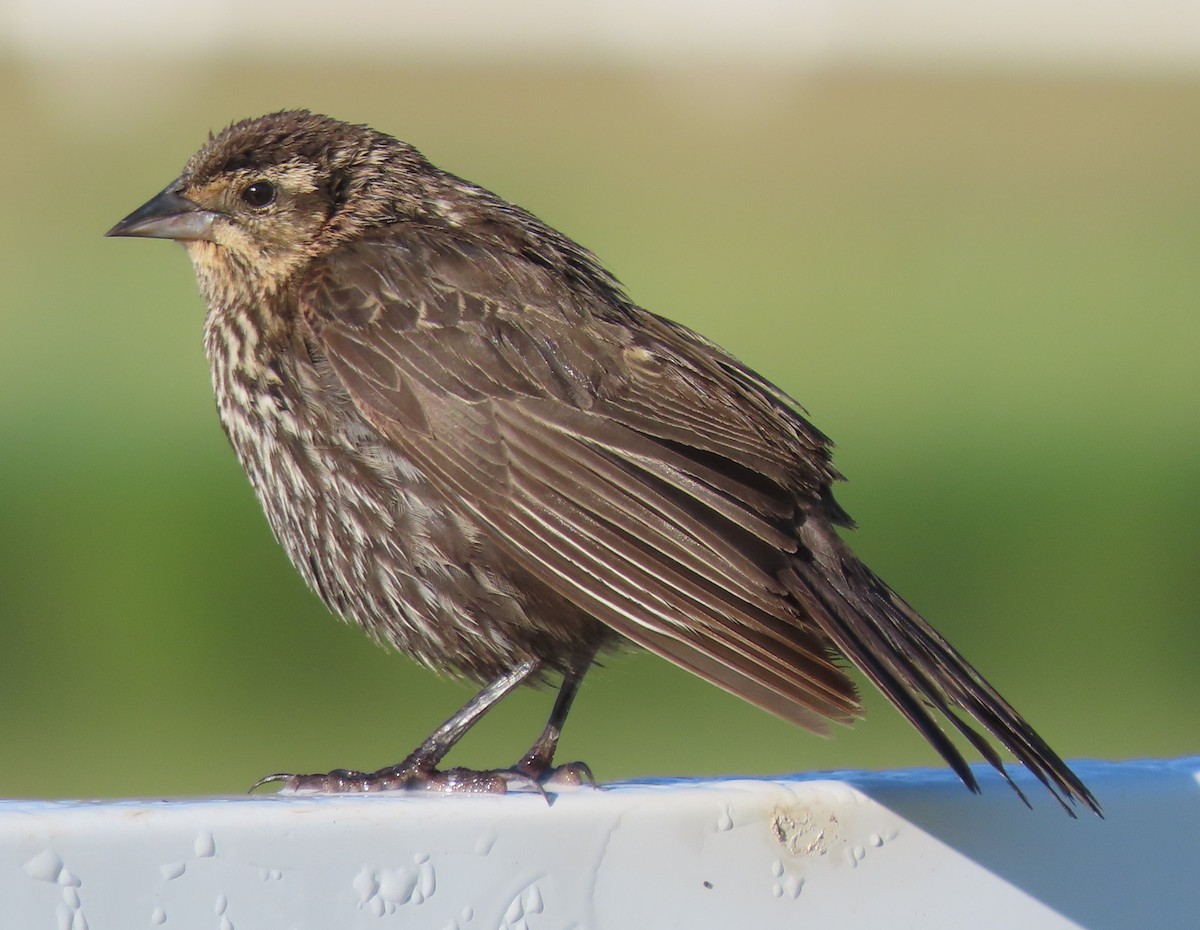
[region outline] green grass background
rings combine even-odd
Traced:
[[[266,771],[382,766],[401,757],[468,695],[332,620],[297,578],[274,542],[217,425],[199,338],[203,311],[184,253],[168,243],[102,240],[103,231],[170,181],[210,128],[279,107],[302,105],[373,125],[413,142],[437,162],[526,206],[597,252],[645,306],[699,328],[797,396],[839,444],[838,463],[851,480],[838,495],[863,526],[853,537],[859,552],[970,657],[1064,755],[1111,758],[1199,752],[1200,366],[1200,82],[1182,79],[879,73],[780,75],[735,72],[301,65],[204,60],[190,64],[0,63],[4,134],[0,165],[0,795],[103,796],[239,792]],[[801,732],[647,655],[619,656],[589,678],[562,743],[563,758],[586,758],[602,779],[934,764],[935,756],[877,694],[867,693],[869,720],[826,741]],[[550,695],[528,692],[511,700],[464,742],[454,761],[484,766],[510,763],[540,729]]]

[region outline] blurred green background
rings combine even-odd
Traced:
[[[603,67],[291,65],[274,58],[256,67],[232,60],[147,64],[1,62],[0,361],[0,796],[237,794],[267,771],[379,766],[398,760],[472,691],[438,679],[327,616],[276,546],[217,424],[200,339],[203,309],[183,250],[165,243],[102,240],[103,231],[170,181],[210,129],[283,106],[304,106],[375,126],[414,143],[437,163],[519,202],[596,251],[643,305],[700,329],[798,397],[839,445],[843,503],[860,522],[855,548],[968,656],[1067,757],[1165,756],[1199,752],[1200,332],[1200,80],[900,71],[757,72]],[[561,758],[586,758],[602,779],[936,764],[932,750],[872,691],[867,721],[827,742],[793,728],[649,656],[628,654],[592,673],[565,733]],[[529,691],[505,703],[451,758],[459,764],[507,765],[541,727],[551,696]]]

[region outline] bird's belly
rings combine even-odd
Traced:
[[[218,402],[222,422],[275,535],[306,582],[336,614],[429,667],[486,681],[531,658],[557,670],[616,639],[606,627],[542,586],[504,556],[501,547],[363,421],[355,419],[308,424],[291,409],[251,409]]]

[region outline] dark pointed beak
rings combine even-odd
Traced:
[[[105,237],[137,237],[171,239],[180,241],[197,240],[212,240],[212,225],[220,214],[206,210],[177,193],[177,181],[120,221],[106,233]]]

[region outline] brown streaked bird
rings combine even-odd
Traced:
[[[853,525],[832,496],[831,444],[785,393],[696,332],[638,307],[589,251],[503,198],[431,165],[414,147],[374,130],[303,111],[286,111],[235,124],[207,143],[165,190],[115,226],[107,235],[175,239],[187,248],[208,307],[204,334],[221,422],[278,539],[305,580],[333,612],[437,671],[463,674],[485,687],[404,761],[381,771],[269,776],[291,790],[368,791],[400,786],[483,791],[591,776],[584,765],[553,766],[558,736],[583,676],[599,654],[630,641],[793,723],[823,734],[862,715],[855,687],[838,663],[845,656],[874,682],[974,792],[978,782],[943,726],[956,730],[1008,779],[996,749],[967,719],[974,718],[1034,774],[1069,812],[1076,801],[1100,812],[1093,795],[1035,731],[960,654],[850,551],[835,528]],[[561,680],[549,721],[535,744],[510,770],[437,770],[444,755],[490,706],[520,683]]]

